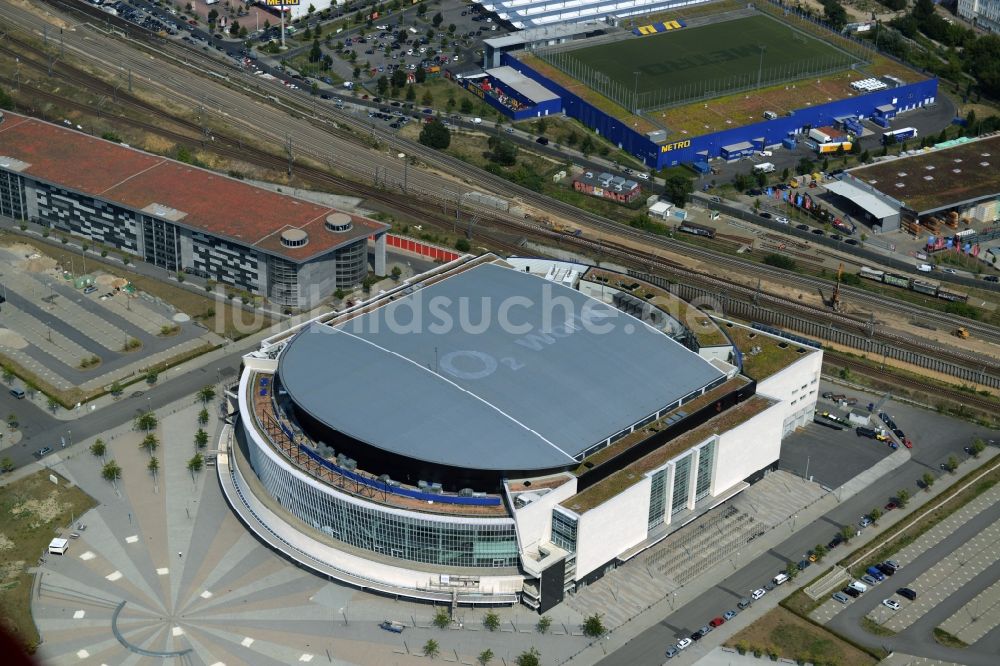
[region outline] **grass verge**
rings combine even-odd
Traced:
[[[940,644],[946,647],[962,649],[969,647],[966,643],[957,637],[943,629],[936,627],[933,631],[934,639]]]
[[[886,628],[865,616],[860,619],[860,626],[866,631],[876,636],[889,637],[896,635],[896,632]]]
[[[727,646],[735,648],[742,653],[765,654],[774,658],[781,657],[802,662],[859,666],[876,664],[883,655],[876,655],[840,637],[823,627],[797,615],[779,606],[742,630],[726,642]]]
[[[0,533],[0,549],[3,553],[2,580],[0,587],[0,617],[11,634],[30,652],[34,652],[39,642],[39,636],[31,615],[31,602],[33,575],[27,571],[45,551],[51,539],[65,532],[72,521],[97,504],[94,500],[78,488],[69,486],[68,481],[50,470],[43,470],[0,488],[0,511],[5,517]],[[51,473],[60,480],[55,485],[48,479]]]
[[[973,485],[961,490],[968,482],[982,473],[978,468],[957,481],[954,485],[932,501],[926,509],[928,513],[900,533],[886,534],[881,537],[878,545],[869,544],[846,557],[839,563],[846,567],[853,562],[858,562],[850,568],[851,573],[857,577],[863,574],[868,567],[884,561],[911,543],[946,518],[994,486],[1000,479],[1000,466],[988,473]]]

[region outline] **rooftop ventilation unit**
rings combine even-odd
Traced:
[[[336,233],[343,233],[351,230],[353,225],[351,217],[345,213],[334,213],[327,216],[324,225],[327,230]]]
[[[302,229],[292,228],[294,229],[287,229],[281,232],[280,239],[282,246],[289,248],[296,248],[304,246],[308,243],[308,234]]]

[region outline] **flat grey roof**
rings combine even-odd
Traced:
[[[898,210],[887,204],[874,195],[852,184],[842,180],[824,183],[824,187],[831,192],[846,198],[879,219],[883,219],[899,213]]]
[[[535,81],[523,75],[512,67],[504,66],[487,70],[488,74],[523,95],[537,104],[543,102],[559,98],[559,96]]]
[[[578,23],[562,23],[531,28],[521,30],[499,37],[484,39],[484,43],[494,48],[500,48],[525,44],[529,44],[539,41],[545,41],[562,39],[580,34],[606,29],[610,27],[606,22],[592,20]]]
[[[576,290],[512,268],[485,263],[421,289],[334,328],[316,323],[298,334],[279,357],[281,383],[298,406],[329,427],[385,451],[433,463],[483,470],[532,470],[569,466],[588,448],[666,406],[724,376],[708,362],[660,332]]]

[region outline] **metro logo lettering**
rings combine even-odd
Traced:
[[[665,144],[660,147],[661,153],[669,152],[675,150],[686,148],[691,146],[691,140],[689,139],[666,144]]]

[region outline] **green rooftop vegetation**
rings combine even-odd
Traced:
[[[691,401],[669,412],[659,419],[645,426],[586,458],[573,472],[576,476],[580,476],[588,470],[604,463],[641,442],[665,427],[665,422],[672,416],[680,411],[684,411],[689,414],[693,413],[723,396],[748,384],[750,380],[741,376],[737,376]]]
[[[743,373],[755,380],[761,381],[782,370],[809,353],[811,349],[791,341],[778,339],[764,333],[739,324],[722,322],[725,331],[743,355]]]
[[[642,479],[646,473],[659,467],[688,449],[702,442],[714,434],[727,431],[759,414],[774,402],[758,395],[752,397],[744,402],[729,409],[700,426],[678,437],[585,490],[563,501],[560,505],[577,513],[583,513],[596,507],[624,491]]]
[[[677,296],[666,290],[639,279],[619,273],[592,268],[583,276],[583,280],[607,285],[645,299],[658,308],[665,312],[691,330],[701,347],[709,347],[729,344],[728,340],[712,319]]]

